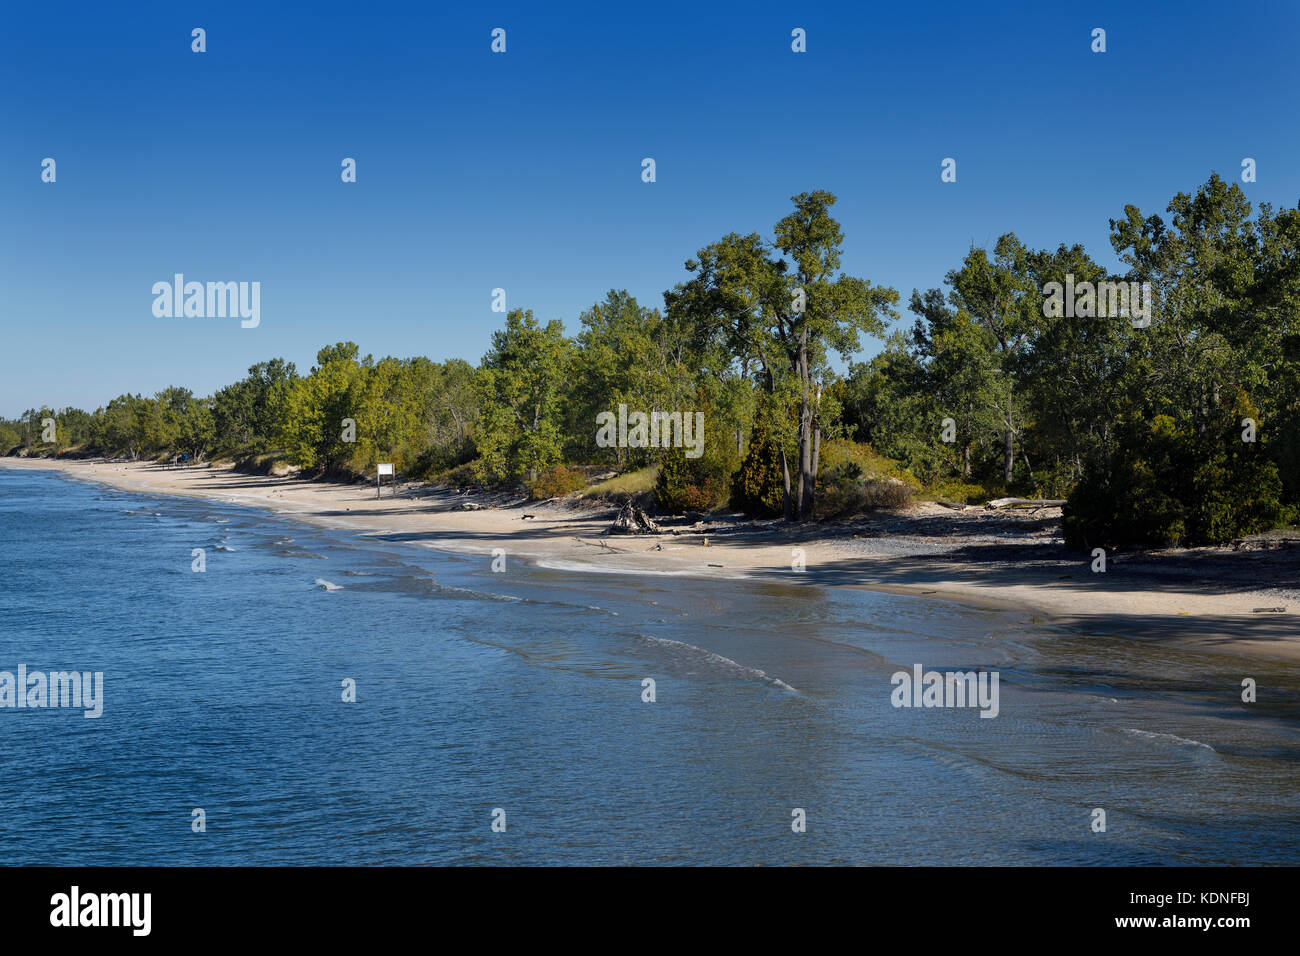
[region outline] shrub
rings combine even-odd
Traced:
[[[531,500],[542,500],[564,496],[586,488],[586,479],[580,471],[558,464],[540,472],[529,488]]]
[[[1002,488],[990,488],[983,485],[966,482],[959,479],[948,479],[932,485],[929,490],[936,498],[953,503],[968,504],[979,504],[1002,496]]]
[[[1218,441],[1213,443],[1202,461],[1191,474],[1190,483],[1191,498],[1188,510],[1188,536],[1194,542],[1219,543],[1274,528],[1284,516],[1280,499],[1282,488],[1276,465],[1268,458],[1262,444],[1243,442],[1236,428],[1219,428]]]
[[[464,463],[442,472],[437,473],[428,477],[434,482],[444,486],[458,488],[476,485],[477,481],[472,463]]]
[[[845,474],[820,483],[816,493],[814,512],[816,518],[847,517],[867,511],[881,508],[894,509],[906,507],[911,502],[913,494],[911,487],[900,480],[892,478],[868,479]]]
[[[1250,416],[1250,405],[1243,398],[1218,414],[1201,435],[1189,422],[1181,424],[1162,414],[1149,423],[1129,420],[1117,432],[1117,444],[1109,467],[1091,468],[1069,497],[1063,513],[1063,530],[1067,547],[1086,549],[1101,546],[1163,546],[1214,544],[1272,528],[1286,516],[1279,500],[1282,488],[1277,469],[1261,443],[1242,442],[1237,421]]]
[[[1127,545],[1165,547],[1177,545],[1186,538],[1186,516],[1182,503],[1163,489],[1157,470],[1147,462],[1139,461],[1121,466],[1111,473],[1089,473],[1076,487],[1064,506],[1062,526],[1066,547],[1085,551],[1098,546],[1114,547]]]
[[[412,462],[406,470],[413,478],[431,480],[442,474],[453,471],[472,461],[475,454],[473,442],[467,439],[457,444],[432,444],[422,450],[410,450],[402,457]],[[466,484],[470,480],[467,475]]]
[[[902,508],[910,503],[920,484],[910,474],[899,468],[896,462],[879,455],[867,444],[838,439],[824,442],[820,452],[818,479],[814,501],[814,517],[822,518],[847,516],[878,508]]]
[[[728,499],[728,483],[720,462],[704,457],[692,459],[687,457],[681,448],[671,448],[661,455],[654,491],[655,504],[659,512],[673,514],[689,511],[711,511],[722,507]]]
[[[913,496],[912,488],[898,479],[887,478],[866,482],[862,488],[862,507],[866,510],[879,508],[898,509],[906,507],[911,503]]]
[[[775,517],[784,514],[784,481],[778,450],[760,417],[755,423],[746,454],[732,481],[731,506],[751,517]]]

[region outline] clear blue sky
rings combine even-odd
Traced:
[[[576,328],[578,312],[616,286],[657,307],[695,250],[731,230],[768,233],[795,193],[823,187],[838,195],[847,271],[901,291],[937,286],[968,249],[1012,230],[1037,248],[1082,241],[1098,261],[1113,264],[1106,222],[1130,202],[1159,213],[1176,191],[1194,189],[1214,170],[1238,182],[1242,157],[1258,160],[1258,183],[1243,186],[1252,200],[1294,205],[1300,197],[1299,4],[1291,2],[1026,3],[655,3],[509,6],[335,3],[54,3],[7,6],[0,53],[0,415],[45,403],[96,408],[118,393],[182,384],[204,394],[241,376],[252,362],[282,354],[306,370],[320,345],[351,339],[366,353],[480,359],[503,316],[489,310],[491,289],[505,287],[509,304]],[[155,319],[151,285],[178,272],[197,280],[261,282],[261,326],[243,330],[236,319]],[[340,183],[342,157],[358,160],[358,183]],[[492,28],[507,29],[507,54],[489,52]],[[940,183],[940,161],[957,159],[958,182]],[[208,52],[191,53],[191,28],[206,28]],[[807,54],[790,52],[792,28],[807,30]],[[1094,26],[1107,29],[1107,53],[1089,51]],[[40,161],[57,159],[57,183],[40,182]],[[641,159],[657,160],[657,183],[641,182]]]

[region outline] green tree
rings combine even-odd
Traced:
[[[845,359],[859,348],[861,333],[879,334],[898,299],[896,291],[839,273],[842,239],[840,226],[828,213],[836,198],[823,190],[792,197],[796,210],[776,223],[774,242],[769,246],[756,233],[744,236],[733,233],[701,251],[685,266],[695,277],[664,294],[669,314],[691,323],[699,340],[724,344],[737,362],[755,361],[769,396],[777,396],[780,377],[793,379],[798,409],[794,436],[798,467],[792,477],[786,445],[778,439],[785,490],[784,517],[806,520],[812,513],[820,444],[825,422],[820,397],[830,377],[826,356],[834,350]]]
[[[107,455],[125,454],[133,461],[152,448],[161,430],[161,418],[156,401],[138,395],[124,394],[110,401],[108,405],[96,412],[95,444]]]
[[[176,439],[179,450],[187,454],[196,462],[202,461],[212,448],[216,437],[216,432],[211,400],[191,397],[186,404],[184,411],[178,423]]]
[[[696,397],[695,357],[690,348],[688,332],[656,310],[642,307],[624,290],[611,290],[602,301],[580,314],[582,327],[575,341],[574,372],[567,400],[566,430],[571,443],[567,450],[576,460],[612,459],[622,465],[632,461],[641,462],[649,459],[649,450],[619,448],[597,449],[594,442],[596,416],[603,411],[615,412],[620,402],[642,412],[686,410]]]
[[[352,449],[348,437],[356,437],[346,424],[349,419],[356,429],[364,378],[363,363],[358,361],[358,348],[354,343],[346,342],[323,348],[318,352],[317,363],[307,376],[293,380],[288,388],[281,436],[284,448],[291,461],[301,467],[330,472],[350,459]],[[369,365],[372,361],[368,355],[364,364]]]
[[[574,348],[557,319],[540,326],[530,310],[513,310],[507,315],[506,328],[493,333],[491,350],[485,356],[480,368],[481,419],[477,443],[480,455],[474,466],[477,479],[486,482],[516,481],[524,477],[535,481],[538,470],[560,461],[563,442],[564,394],[572,379]]]
[[[1282,480],[1277,463],[1287,461],[1288,435],[1295,435],[1295,373],[1300,334],[1294,307],[1300,303],[1300,284],[1294,260],[1300,234],[1294,214],[1263,207],[1256,220],[1241,188],[1214,175],[1193,194],[1178,193],[1168,205],[1169,222],[1126,205],[1122,219],[1111,220],[1111,244],[1130,268],[1129,279],[1149,283],[1154,301],[1151,326],[1131,332],[1117,388],[1124,401],[1117,426],[1092,448],[1085,477],[1070,495],[1065,521],[1067,542],[1077,546],[1114,540],[1132,543],[1217,542],[1272,526],[1286,515],[1285,503],[1296,487]],[[1242,440],[1257,430],[1257,441]]]
[[[288,394],[298,376],[294,364],[278,358],[251,365],[245,378],[221,389],[213,397],[212,410],[216,435],[214,443],[224,450],[233,453],[260,453],[270,450],[279,440],[285,424]]]
[[[733,481],[731,495],[731,505],[746,514],[757,517],[772,517],[782,514],[784,506],[785,488],[780,462],[780,450],[770,436],[764,415],[760,414],[756,419],[746,454]]]

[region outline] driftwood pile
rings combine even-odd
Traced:
[[[657,534],[662,533],[660,527],[635,503],[628,501],[622,507],[617,517],[607,530],[607,534]]]

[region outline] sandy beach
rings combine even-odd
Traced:
[[[374,485],[349,485],[246,474],[229,469],[96,460],[0,458],[0,468],[58,470],[66,475],[128,491],[204,498],[260,508],[320,526],[376,533],[419,546],[486,555],[502,547],[508,558],[605,573],[650,573],[710,578],[759,577],[795,584],[862,587],[983,605],[1018,608],[1050,625],[1225,653],[1300,659],[1300,539],[1283,534],[1261,535],[1229,547],[1109,555],[1105,574],[1091,571],[1092,557],[1061,548],[1058,508],[1007,513],[975,508],[957,511],[931,504],[844,521],[792,528],[776,522],[668,521],[662,535],[622,536],[605,533],[617,509],[609,504],[477,497],[418,485],[388,486],[377,500]],[[802,549],[805,570],[792,570],[795,549]]]

